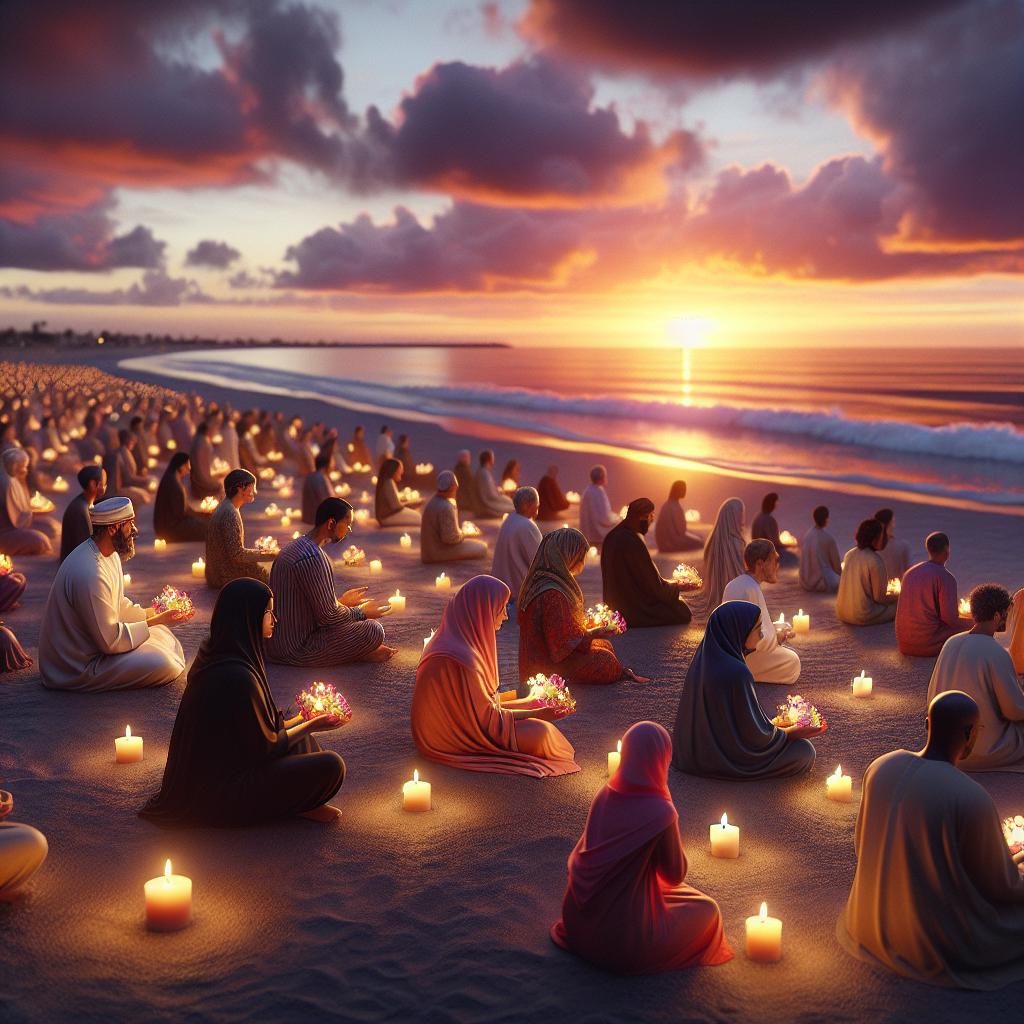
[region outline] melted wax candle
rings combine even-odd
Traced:
[[[613,776],[618,769],[621,761],[621,755],[622,741],[619,740],[615,751],[608,752],[607,757],[607,772],[609,777]]]
[[[872,696],[873,681],[873,677],[867,677],[863,668],[859,677],[855,677],[851,680],[854,697],[867,698]]]
[[[393,612],[404,612],[406,609],[406,603],[407,599],[406,595],[401,595],[400,590],[396,589],[395,594],[388,598],[388,604]]]
[[[810,616],[808,612],[806,615],[801,607],[798,612],[793,618],[793,629],[796,634],[808,633],[810,628]]]
[[[838,802],[852,802],[852,776],[842,774],[840,765],[833,774],[826,779],[827,791],[827,799]]]

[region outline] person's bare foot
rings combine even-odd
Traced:
[[[397,652],[397,648],[391,647],[386,645],[382,645],[375,650],[364,656],[361,660],[366,662],[375,663],[380,663],[385,662],[394,656]]]
[[[651,682],[651,677],[642,676],[638,674],[630,668],[626,668],[625,671],[626,678],[638,684],[645,684]]]
[[[329,823],[335,821],[341,817],[342,813],[340,809],[328,803],[326,803],[309,811],[301,813],[299,816],[321,823]]]

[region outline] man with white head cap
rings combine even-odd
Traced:
[[[75,548],[59,567],[49,595],[40,632],[39,661],[43,685],[51,689],[99,691],[157,686],[171,682],[185,671],[185,660],[181,645],[167,627],[191,618],[191,614],[169,611],[157,614],[130,601],[124,594],[122,560],[134,557],[135,513],[131,500],[117,496],[95,504],[90,513],[93,529],[92,537]]]
[[[442,470],[437,476],[437,491],[424,508],[421,519],[420,532],[421,561],[425,564],[435,564],[451,561],[486,557],[488,549],[486,542],[467,538],[460,527],[456,502],[459,486],[456,475],[452,470]]]
[[[518,595],[542,540],[542,534],[535,521],[539,513],[540,501],[538,490],[528,485],[517,489],[513,495],[514,510],[502,524],[497,537],[491,574],[509,586],[514,600]]]

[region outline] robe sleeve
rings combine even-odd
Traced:
[[[957,625],[960,619],[958,607],[957,589],[955,581],[950,574],[945,574],[941,580],[938,597],[938,613],[941,624],[947,627],[952,627]]]
[[[304,557],[294,563],[293,570],[301,581],[301,585],[317,628],[347,622],[353,618],[352,610],[348,606],[339,604],[334,588],[334,581],[325,557],[318,559]]]
[[[22,483],[12,477],[6,489],[6,509],[9,520],[14,528],[24,529],[31,528],[33,515],[29,504],[19,501],[18,489],[22,487]]]
[[[72,603],[84,628],[90,636],[97,650],[107,654],[125,653],[138,647],[149,638],[149,628],[145,620],[145,612],[141,609],[143,619],[135,621],[124,621],[115,607],[116,594],[108,578],[101,572],[95,582],[95,586],[90,586],[91,580],[73,580],[72,585]],[[130,607],[139,608],[129,602],[125,601]]]
[[[687,860],[683,850],[677,822],[673,822],[662,833],[654,851],[653,864],[661,880],[670,886],[678,886],[685,880],[688,868]]]
[[[222,682],[223,696],[210,709],[212,732],[230,739],[231,747],[240,764],[250,765],[284,756],[288,750],[288,737],[285,729],[275,730],[267,720],[265,706],[257,687],[253,682],[242,677],[230,675]]]
[[[462,542],[464,535],[458,524],[456,509],[449,504],[449,510],[443,510],[440,519],[440,540],[447,545],[456,545]]]
[[[1001,717],[1007,721],[1016,722],[1024,721],[1024,694],[1012,661],[1008,653],[1000,649],[997,653],[1000,655],[994,668],[998,670],[991,681],[994,694]]]

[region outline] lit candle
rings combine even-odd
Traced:
[[[435,587],[437,591],[444,592],[449,592],[451,589],[451,579],[443,572],[435,578]]]
[[[838,802],[852,802],[852,776],[842,774],[840,764],[834,774],[826,778],[827,792],[827,799]]]
[[[148,454],[151,456],[159,456],[160,452],[159,446],[155,444],[148,445]]]
[[[599,552],[596,546],[590,546],[588,550],[588,557],[591,561],[599,559]]]
[[[403,785],[403,810],[418,812],[431,810],[431,784],[419,780],[418,770],[414,770],[413,779]]]
[[[859,677],[855,677],[851,680],[854,697],[867,698],[872,696],[873,678],[868,676],[863,668]]]
[[[971,618],[972,616],[970,603],[970,599],[966,597],[959,599],[958,606],[958,612],[961,618]]]
[[[200,556],[197,560],[193,561],[191,568],[191,573],[193,578],[201,579],[205,578],[205,560]]]
[[[290,516],[286,515],[282,515],[280,520],[280,524],[282,528],[286,528],[291,526],[291,520]]]
[[[793,618],[793,631],[798,634],[803,633],[808,633],[810,628],[810,616],[808,612],[806,615],[801,607],[797,613]]]
[[[302,535],[300,531],[296,530],[297,531],[294,531],[292,535],[292,539],[295,540],[299,539]]]
[[[62,476],[58,476],[53,480],[52,488],[55,492],[62,493],[67,492],[69,488],[69,485]]]
[[[712,824],[709,829],[709,835],[711,847],[711,855],[716,858],[731,859],[738,858],[740,833],[738,826],[730,825],[727,819],[727,814],[723,813],[720,823]]]
[[[429,642],[435,634],[436,630],[431,629],[430,634],[423,639],[423,643],[424,649]]]
[[[371,574],[382,574],[382,561],[378,559],[372,559],[369,564],[369,570]]]
[[[777,962],[782,956],[781,946],[782,924],[780,919],[768,917],[766,903],[762,903],[759,915],[748,917],[746,921],[746,954],[749,959],[762,962]]]
[[[364,525],[369,521],[370,513],[368,509],[363,508],[355,509],[354,518],[359,525]]]
[[[780,612],[778,619],[773,623],[777,627],[785,627],[786,623],[784,613]]]
[[[400,536],[400,544],[401,548],[406,549],[410,549],[412,546],[412,539],[410,535],[405,533]]]
[[[123,573],[123,583],[126,587],[130,585],[132,581],[131,575],[127,573]]]
[[[171,860],[167,859],[163,876],[148,880],[144,885],[146,926],[149,930],[160,931],[173,931],[181,929],[189,925],[192,919],[192,880],[185,876],[172,874]]]
[[[401,595],[399,590],[397,588],[395,594],[388,599],[388,603],[393,612],[404,612],[406,609],[406,595]]]
[[[607,757],[607,762],[608,776],[610,777],[615,774],[619,767],[621,759],[622,740],[619,740],[615,751],[608,752]]]
[[[158,551],[166,549],[167,543],[165,539],[160,538],[156,538],[154,541],[154,550]]]
[[[143,738],[139,736],[132,736],[130,725],[127,725],[124,737],[115,737],[115,762],[121,764],[133,763],[143,760]]]

